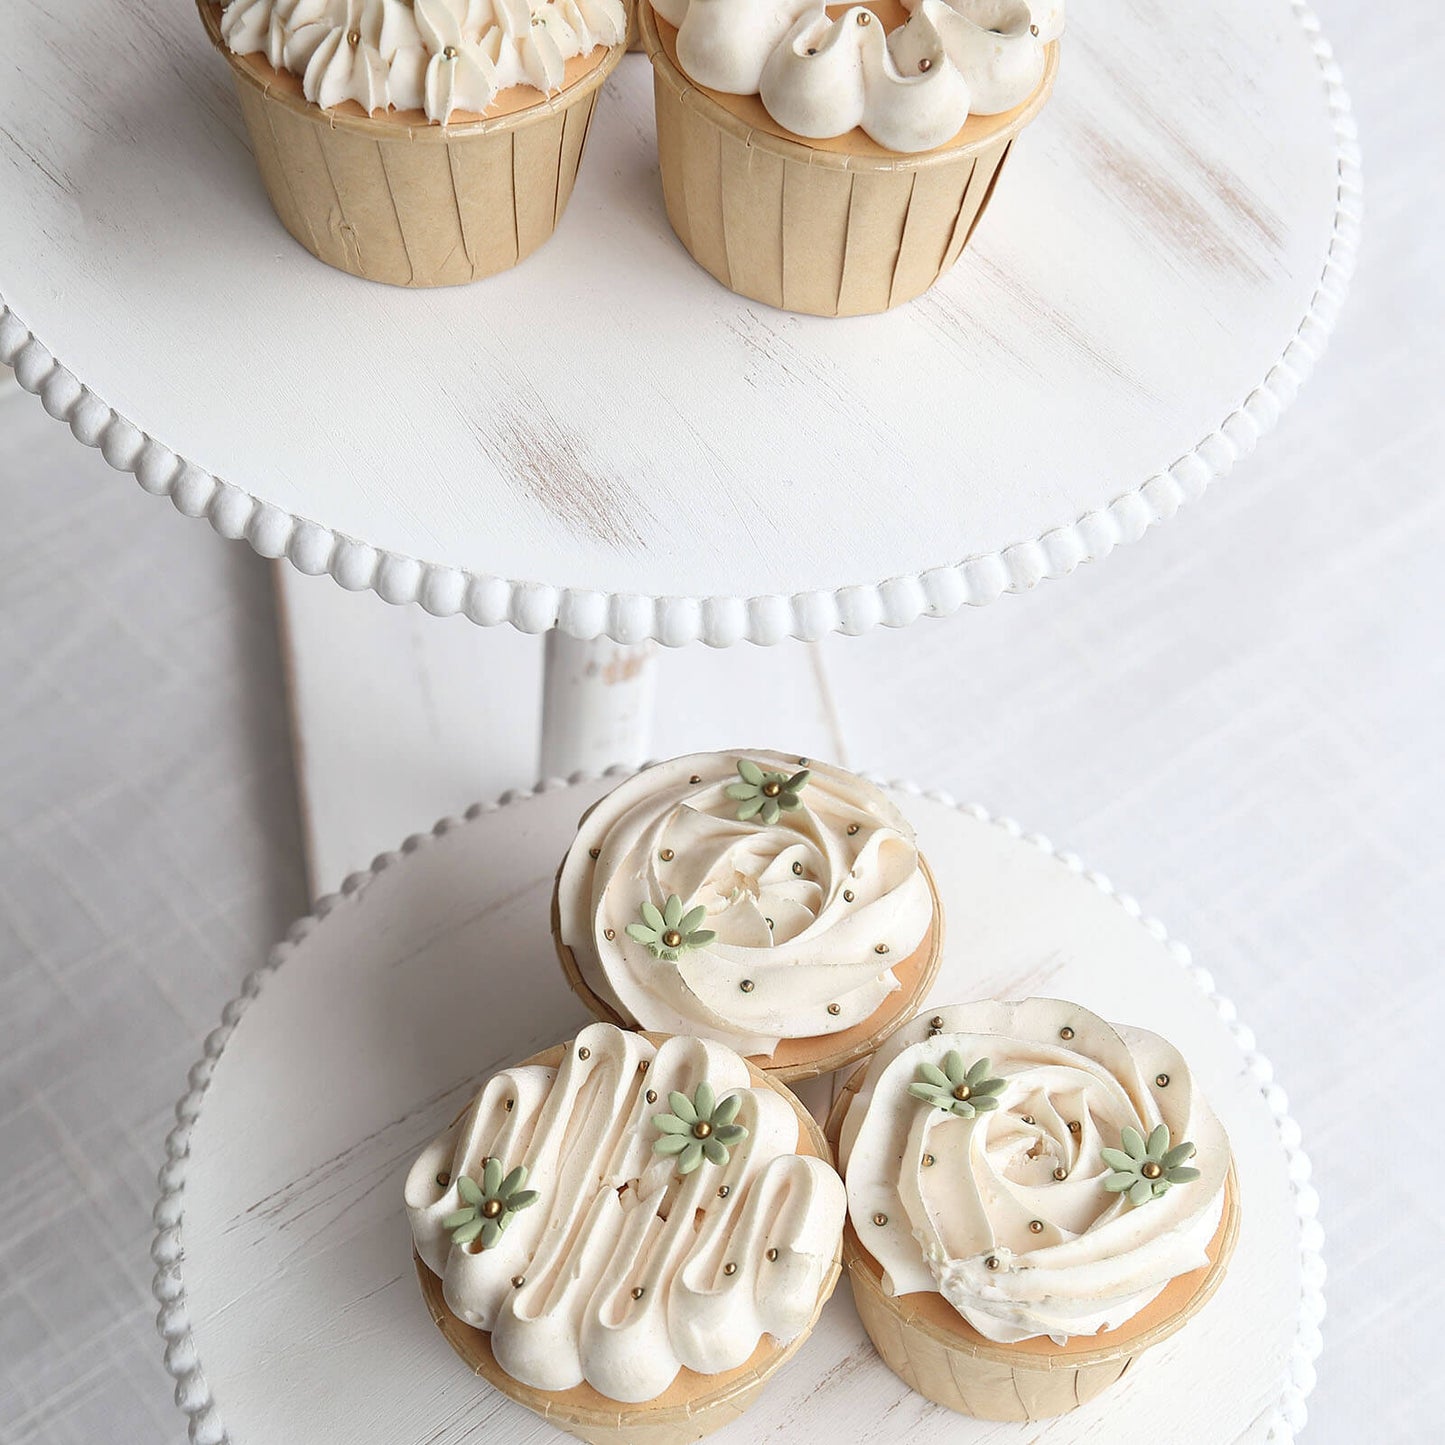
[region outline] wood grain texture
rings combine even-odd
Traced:
[[[1330,51],[1301,0],[1101,0],[1073,17],[1054,96],[1014,153],[977,234],[947,277],[924,296],[880,316],[827,323],[777,314],[705,282],[668,227],[657,178],[649,66],[635,56],[618,67],[589,132],[588,157],[559,234],[524,265],[444,295],[403,295],[322,270],[290,247],[261,192],[225,68],[196,24],[179,26],[140,0],[78,0],[0,10],[0,157],[8,202],[0,224],[0,355],[82,439],[188,513],[306,570],[483,622],[723,645],[895,625],[985,602],[1068,572],[1171,515],[1254,446],[1311,368],[1334,321],[1354,257],[1359,184],[1352,124]],[[504,418],[530,417],[529,437],[586,437],[576,456],[590,513],[620,518],[621,537],[583,526],[530,482],[536,466]],[[928,212],[915,185],[902,252],[932,262],[912,241]],[[772,524],[780,498],[805,527]]]
[[[353,1445],[443,1445],[492,1431],[517,1442],[544,1441],[548,1427],[495,1392],[480,1392],[438,1336],[416,1292],[400,1182],[417,1149],[453,1116],[488,1072],[574,1031],[585,1015],[546,958],[550,878],[580,812],[609,786],[604,782],[548,790],[412,840],[298,927],[212,1035],[171,1141],[155,1253],[171,1362],[200,1438],[244,1442],[347,1439]],[[1293,1181],[1292,1145],[1280,1146],[1278,1105],[1258,1087],[1268,1066],[1243,1058],[1206,977],[1139,907],[1042,842],[940,801],[902,797],[935,870],[954,940],[969,940],[946,960],[936,999],[1047,987],[1174,1038],[1227,1126],[1249,1206],[1234,1263],[1214,1304],[1109,1393],[1108,1431],[1130,1438],[1165,1438],[1182,1396],[1208,1410],[1207,1440],[1289,1439],[1282,1411],[1301,1334],[1314,1328],[1309,1268],[1313,1202]],[[923,1428],[940,1441],[1023,1442],[1018,1425],[942,1421],[877,1358],[853,1312],[835,1302],[824,1310],[811,1339],[761,1396],[736,1439],[781,1440],[804,1420],[848,1430],[855,1445],[880,1445]],[[1101,1418],[1081,1410],[1051,1426],[1053,1445],[1096,1440]],[[1230,1379],[1230,1391],[1194,1391],[1197,1379]]]

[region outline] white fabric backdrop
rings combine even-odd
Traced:
[[[978,800],[1064,842],[1137,895],[1213,971],[1274,1061],[1314,1158],[1330,1267],[1326,1344],[1306,1438],[1318,1444],[1436,1439],[1445,1399],[1433,1330],[1445,1307],[1439,1200],[1445,1183],[1426,1072],[1445,1024],[1438,942],[1445,869],[1441,556],[1445,535],[1441,462],[1445,302],[1438,268],[1445,25],[1427,8],[1319,0],[1360,116],[1366,158],[1367,218],[1362,266],[1331,352],[1276,436],[1243,469],[1169,527],[1074,578],[949,622],[769,653],[688,651],[663,658],[657,752],[775,737]],[[267,567],[154,502],[78,447],[26,397],[0,399],[0,1125],[0,1441],[61,1445],[183,1439],[150,1321],[149,1211],[170,1107],[219,1008],[305,900]],[[504,688],[527,640],[478,632],[475,655]],[[529,777],[458,777],[454,807]],[[536,717],[524,706],[493,755],[515,760]]]

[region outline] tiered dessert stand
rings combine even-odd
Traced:
[[[0,357],[74,435],[186,514],[348,588],[549,637],[544,774],[636,754],[651,645],[803,639],[945,614],[1067,573],[1169,516],[1254,447],[1320,354],[1353,262],[1359,176],[1347,104],[1327,45],[1302,0],[1101,0],[1075,8],[1056,96],[1020,145],[973,247],[932,294],[886,316],[834,323],[769,311],[723,291],[676,244],[661,210],[645,60],[625,61],[599,108],[581,178],[558,236],[516,271],[456,292],[394,292],[332,272],[297,248],[272,217],[251,164],[228,78],[186,5],[130,0],[0,7]],[[519,1442],[552,1432],[460,1373],[415,1294],[399,1192],[406,1161],[480,1074],[564,1036],[580,1019],[546,944],[547,883],[595,782],[482,813],[383,860],[298,928],[208,1041],[169,1144],[156,1254],[167,1357],[196,1442],[461,1441],[483,1420]],[[951,945],[937,999],[1049,990],[1170,1035],[1196,1063],[1239,1152],[1245,1221],[1238,1259],[1216,1304],[1100,1402],[1045,1429],[1048,1439],[1166,1438],[1183,1411],[1199,1441],[1286,1440],[1301,1421],[1321,1312],[1314,1199],[1281,1094],[1229,1010],[1135,906],[1043,844],[935,801],[909,799],[948,908]],[[901,1438],[920,1420],[937,1440],[1034,1440],[1039,1428],[983,1425],[930,1410],[872,1357],[843,1293],[788,1374],[726,1439]],[[455,693],[438,671],[429,706]]]

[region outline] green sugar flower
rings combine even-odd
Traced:
[[[497,1243],[514,1213],[536,1203],[540,1197],[539,1191],[523,1189],[527,1175],[526,1167],[519,1165],[504,1177],[501,1162],[489,1157],[484,1164],[481,1184],[465,1173],[457,1179],[457,1186],[465,1207],[445,1216],[442,1226],[451,1232],[453,1243],[461,1245],[468,1244],[480,1236],[483,1248],[490,1248]]]
[[[967,1067],[958,1051],[948,1051],[941,1068],[926,1061],[919,1064],[918,1079],[907,1087],[909,1094],[933,1106],[962,1118],[973,1118],[976,1114],[997,1109],[1000,1105],[997,1096],[1006,1086],[1006,1080],[989,1077],[990,1059],[984,1058]]]
[[[704,1158],[722,1166],[730,1160],[730,1147],[747,1137],[748,1129],[734,1122],[742,1103],[742,1094],[733,1093],[718,1101],[711,1086],[704,1081],[699,1083],[691,1100],[678,1090],[670,1092],[668,1100],[671,1112],[654,1115],[653,1124],[663,1135],[654,1142],[654,1152],[665,1156],[678,1155],[678,1172],[685,1176],[698,1168]]]
[[[715,931],[697,927],[706,917],[706,906],[699,905],[685,912],[681,898],[674,894],[669,896],[661,911],[650,901],[642,901],[640,908],[643,922],[628,924],[626,930],[629,936],[646,946],[656,958],[675,962],[682,953],[705,946],[716,938]]]
[[[1184,1141],[1171,1148],[1169,1127],[1162,1123],[1152,1130],[1146,1141],[1136,1129],[1125,1125],[1121,1132],[1122,1149],[1106,1148],[1101,1150],[1102,1159],[1115,1171],[1104,1181],[1103,1189],[1116,1193],[1127,1192],[1130,1204],[1137,1206],[1163,1196],[1173,1186],[1200,1178],[1199,1169],[1182,1166],[1197,1150],[1192,1142]]]
[[[789,777],[781,772],[766,772],[751,760],[741,760],[736,764],[741,781],[727,786],[726,795],[741,804],[735,817],[740,821],[746,821],[759,814],[764,825],[776,823],[782,811],[801,807],[800,792],[810,779],[810,771],[805,769]]]

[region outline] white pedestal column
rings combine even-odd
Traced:
[[[656,644],[622,645],[603,638],[581,642],[555,629],[546,636],[540,760],[540,777],[566,777],[576,771],[598,772],[615,763],[640,763],[648,757],[656,681]]]

